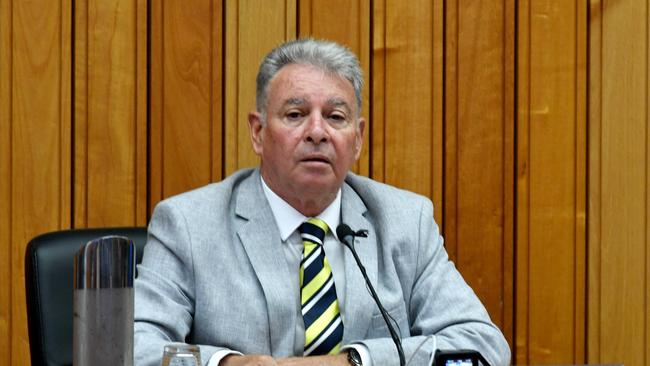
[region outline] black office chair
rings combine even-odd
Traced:
[[[125,236],[133,240],[136,246],[136,262],[140,263],[147,232],[145,227],[132,227],[130,228],[106,228],[67,230],[48,233],[36,237],[30,241],[27,247],[25,259],[25,274],[29,339],[32,366],[53,366],[72,365],[73,313],[73,263],[74,255],[81,246],[94,239],[109,235],[118,235]]]

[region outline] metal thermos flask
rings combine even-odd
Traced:
[[[73,362],[74,366],[133,366],[134,279],[136,250],[134,244],[129,238],[118,236],[106,236],[89,242],[81,247],[74,257]]]

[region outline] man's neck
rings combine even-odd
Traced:
[[[320,192],[311,196],[306,194],[300,195],[294,194],[296,195],[287,194],[273,186],[268,180],[261,176],[263,184],[276,195],[296,210],[306,217],[315,217],[319,215],[333,203],[339,192],[338,190],[329,194],[325,194],[324,192]]]
[[[292,206],[286,201],[275,193],[266,183],[264,179],[260,179],[262,185],[262,189],[271,208],[283,242],[305,221],[307,217]],[[339,190],[334,200],[330,205],[317,215],[309,216],[310,217],[317,217],[327,223],[328,227],[335,228],[340,224],[341,208],[341,191]]]

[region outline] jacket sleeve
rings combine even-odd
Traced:
[[[485,308],[449,259],[443,245],[443,240],[433,219],[433,208],[430,200],[425,200],[420,210],[417,249],[417,258],[412,261],[416,264],[410,296],[406,301],[410,329],[406,330],[402,329],[402,343],[407,363],[412,358],[410,365],[430,365],[436,350],[472,349],[480,352],[492,366],[510,365],[510,349],[502,333],[491,320]],[[391,338],[377,338],[362,341],[368,348],[375,365],[399,364],[397,353]]]
[[[163,202],[156,207],[149,226],[147,243],[145,247],[142,262],[138,267],[137,277],[135,281],[134,344],[134,360],[136,366],[158,366],[161,362],[164,346],[170,343],[185,342],[192,329],[195,305],[195,290],[192,254],[192,239],[184,216],[170,204]],[[213,354],[223,348],[206,345],[200,345],[202,364],[206,365]]]

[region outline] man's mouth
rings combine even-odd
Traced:
[[[302,159],[303,162],[308,162],[319,163],[328,164],[330,163],[328,159],[326,157],[318,156],[312,156]]]

